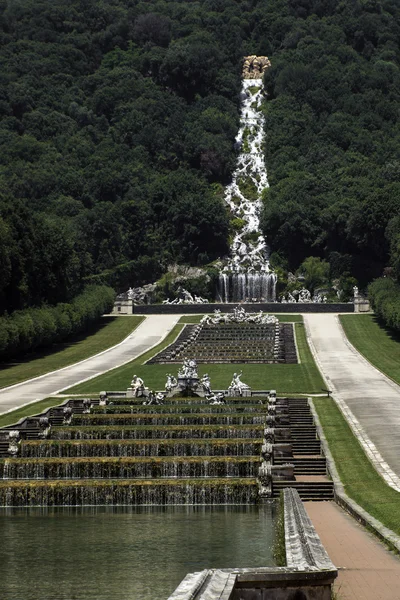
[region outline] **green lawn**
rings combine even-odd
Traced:
[[[280,322],[303,322],[302,314],[273,314],[278,318]],[[204,315],[183,315],[177,323],[199,323],[201,319]]]
[[[230,382],[235,371],[243,371],[242,380],[254,389],[277,389],[279,394],[314,393],[319,393],[324,386],[323,381],[315,364],[307,343],[303,323],[295,323],[297,343],[302,364],[287,365],[269,364],[199,364],[199,376],[207,372],[210,376],[214,389],[226,389]],[[182,326],[177,324],[165,340],[159,346],[127,364],[98,377],[69,389],[68,392],[81,394],[96,394],[102,390],[123,390],[127,388],[134,373],[140,376],[148,387],[155,389],[164,389],[167,372],[177,373],[177,365],[144,365],[143,363],[173,340],[178,334]]]
[[[313,401],[335,462],[340,478],[345,488],[347,495],[383,524],[400,535],[400,494],[388,486],[375,470],[365,454],[363,449],[351,430],[333,399],[321,398],[314,398]]]
[[[380,324],[374,315],[365,314],[367,315],[340,315],[340,321],[349,340],[362,355],[376,367],[399,384],[400,384],[400,336]]]
[[[2,363],[0,369],[0,389],[44,374],[62,368],[90,357],[117,344],[127,337],[139,324],[145,318],[141,316],[117,317],[105,316],[100,321],[98,325],[88,334],[78,336],[64,343],[55,344],[45,352],[31,354],[19,360],[14,360],[7,363]]]

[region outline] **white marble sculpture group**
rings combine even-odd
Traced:
[[[209,324],[230,323],[245,323],[268,324],[275,324],[280,321],[275,316],[266,314],[265,315],[261,309],[258,313],[247,313],[243,306],[239,306],[234,308],[232,313],[222,314],[221,310],[217,309],[214,311],[213,315],[204,315],[200,322],[201,325]]]

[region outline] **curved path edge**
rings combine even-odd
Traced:
[[[44,373],[35,377],[30,378],[26,380],[18,382],[14,384],[0,388],[0,393],[7,391],[44,378],[48,375],[61,372],[71,367],[74,367],[92,359],[100,356],[115,349],[128,341],[134,333],[136,331],[145,323],[147,317],[143,315],[137,315],[144,317],[142,321],[122,340],[116,344],[105,349],[100,352],[95,354],[76,362],[67,365],[58,369]]]
[[[12,411],[61,392],[71,387],[94,378],[113,369],[124,365],[161,343],[179,320],[182,315],[172,314],[170,315],[149,315],[121,342],[93,356],[73,364],[0,390],[0,414],[6,414]]]
[[[309,321],[314,315],[303,314],[308,344],[319,369],[325,381],[334,394],[334,399],[351,429],[359,441],[372,464],[388,485],[400,493],[400,478],[384,458],[374,442],[373,443],[362,424],[349,407],[334,380],[328,366],[329,361],[322,361],[314,344],[312,333]],[[372,365],[360,354],[348,340],[340,323],[337,315],[328,315],[334,317],[336,325],[340,333],[343,343],[353,355],[370,369],[373,369],[379,377],[383,378],[385,382],[399,394],[399,402],[400,400],[400,388],[390,379]]]

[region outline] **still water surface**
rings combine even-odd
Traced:
[[[273,542],[275,505],[262,506],[184,507],[142,507],[138,508],[110,507],[41,509],[0,509],[0,558],[1,572],[0,595],[2,600],[165,600],[188,572],[210,567],[249,567],[273,565],[271,546]]]

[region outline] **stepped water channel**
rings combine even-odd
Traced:
[[[0,451],[3,456],[0,461],[0,506],[166,505],[246,505],[260,503],[259,468],[266,436],[272,436],[272,462],[275,475],[273,479],[271,496],[277,496],[281,487],[287,484],[297,487],[304,498],[332,498],[332,486],[324,476],[326,468],[324,458],[320,456],[320,445],[306,399],[282,399],[277,406],[270,406],[266,397],[227,398],[227,403],[211,405],[206,398],[170,398],[162,405],[144,405],[137,398],[120,398],[103,407],[94,399],[89,413],[85,412],[87,404],[81,399],[72,399],[47,411],[46,416],[25,418],[19,425],[0,430]],[[294,464],[294,477],[287,477],[288,469],[279,470],[279,465]],[[17,431],[18,444],[13,437]]]
[[[262,73],[252,69],[255,57],[249,57],[249,71],[244,68],[241,95],[241,105],[240,126],[235,145],[239,148],[237,165],[232,177],[232,181],[225,189],[225,201],[235,219],[236,229],[231,246],[231,255],[220,275],[217,299],[222,302],[261,301],[276,301],[276,274],[269,269],[269,249],[260,229],[260,216],[262,205],[262,192],[268,185],[267,172],[264,159],[265,120],[262,111],[264,96]]]

